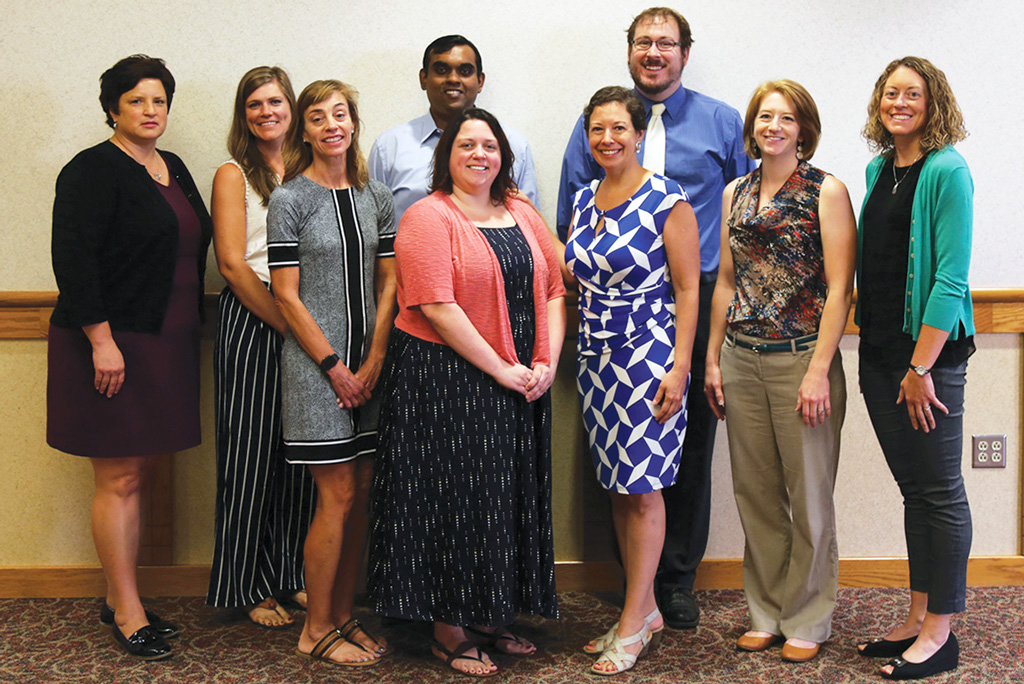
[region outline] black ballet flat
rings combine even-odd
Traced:
[[[115,640],[127,653],[142,660],[161,660],[172,656],[172,650],[163,637],[156,633],[150,625],[145,626],[136,631],[129,637],[125,637],[116,624],[112,628]]]
[[[173,623],[165,620],[148,610],[145,610],[145,617],[149,622],[152,629],[156,634],[165,639],[176,637],[180,631],[179,627]],[[115,611],[104,603],[100,611],[100,622],[105,625],[110,626],[114,625],[115,617]]]
[[[917,636],[895,641],[879,638],[864,642],[859,643],[857,650],[858,654],[864,657],[879,658],[883,657],[888,658],[893,658],[899,656],[916,641]],[[863,650],[858,647],[864,646]]]
[[[955,636],[951,631],[945,644],[929,658],[925,661],[920,663],[912,663],[898,657],[886,663],[894,668],[891,674],[881,673],[883,678],[891,680],[906,680],[919,679],[955,669],[958,665],[959,657],[959,646]]]

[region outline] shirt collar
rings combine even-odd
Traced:
[[[432,116],[428,110],[428,113],[411,121],[410,123],[413,129],[416,138],[421,144],[425,144],[433,137],[440,138],[442,132],[437,128]]]
[[[673,120],[678,120],[684,108],[688,95],[686,88],[681,85],[671,96],[661,102],[666,108],[666,112],[669,118]],[[648,114],[655,102],[649,99],[638,90],[634,88],[634,92],[638,95]]]

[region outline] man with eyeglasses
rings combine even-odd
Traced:
[[[753,170],[754,164],[744,152],[741,117],[734,107],[683,87],[680,80],[693,41],[687,20],[670,8],[648,8],[635,17],[627,33],[629,70],[636,90],[648,113],[648,128],[642,143],[641,160],[644,167],[678,181],[686,192],[698,220],[701,257],[700,305],[687,402],[687,427],[676,485],[663,490],[666,520],[665,542],[656,580],[658,603],[667,624],[676,629],[697,627],[701,613],[692,593],[696,570],[706,550],[710,517],[711,468],[716,422],[704,396],[703,388],[711,303],[719,262],[722,194],[726,183]],[[582,116],[572,133],[563,158],[557,210],[558,237],[565,241],[572,216],[572,197],[579,189],[604,174],[591,154]]]
[[[404,212],[415,202],[427,196],[431,179],[433,154],[445,127],[456,115],[473,106],[485,80],[481,57],[475,45],[462,35],[447,35],[436,39],[426,47],[419,76],[420,86],[427,94],[430,109],[427,114],[390,129],[380,135],[371,148],[368,163],[371,177],[385,184],[392,190],[395,206],[395,220],[398,224]],[[513,176],[520,190],[537,206],[539,201],[534,163],[529,145],[525,137],[503,124],[502,128],[514,155]]]

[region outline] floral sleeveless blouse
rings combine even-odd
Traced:
[[[757,207],[761,181],[760,167],[741,179],[734,190],[729,218],[729,243],[734,265],[736,293],[729,307],[727,317],[730,328],[743,334],[765,338],[790,338],[804,336],[817,331],[827,292],[818,210],[821,185],[827,174],[802,160],[792,175],[766,206]]]

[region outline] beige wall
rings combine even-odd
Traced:
[[[58,453],[45,446],[45,341],[0,340],[0,374],[3,399],[0,404],[0,481],[6,484],[0,505],[0,566],[94,564],[96,560],[89,531],[89,506],[92,488],[91,471],[86,460]],[[1004,470],[964,470],[974,519],[973,555],[1017,555],[1020,513],[1019,436],[1021,432],[1021,338],[1016,335],[986,335],[978,338],[979,351],[969,364],[965,424],[965,464],[972,433],[1004,433],[1008,435],[1008,467]],[[901,499],[884,463],[856,388],[856,338],[847,337],[842,344],[850,398],[836,496],[842,557],[903,556]],[[588,458],[583,453],[573,374],[573,347],[566,343],[555,389],[553,469],[554,473],[556,550],[559,560],[601,560],[608,548],[585,546],[584,537],[601,535],[604,512],[583,494],[595,476]],[[203,344],[203,446],[177,455],[175,478],[175,563],[208,563],[211,559],[215,478],[212,410],[211,343]],[[708,558],[735,558],[742,555],[743,538],[732,495],[724,425],[716,442],[712,523]]]
[[[0,118],[0,159],[3,163],[0,290],[54,290],[49,263],[49,215],[56,172],[78,151],[110,135],[97,101],[99,75],[119,58],[137,51],[165,58],[179,83],[162,146],[183,156],[207,200],[215,167],[226,159],[225,141],[235,87],[244,70],[260,64],[278,64],[288,69],[297,89],[316,78],[336,77],[354,84],[360,90],[364,152],[381,131],[426,112],[426,100],[416,81],[423,49],[435,36],[462,32],[479,46],[487,79],[477,102],[528,137],[536,160],[543,214],[553,221],[561,159],[571,128],[593,91],[606,84],[627,84],[625,30],[634,15],[655,0],[517,0],[454,0],[374,2],[367,0],[253,3],[236,0],[209,0],[203,3],[64,0],[56,4],[0,0],[0,68],[5,116]],[[1002,188],[1018,174],[1019,150],[1003,137],[1008,125],[1019,120],[1019,94],[1024,92],[1024,70],[1000,66],[1024,63],[1024,11],[1004,0],[916,0],[900,3],[871,0],[830,3],[799,0],[700,0],[673,4],[689,19],[695,39],[683,84],[744,110],[750,94],[763,79],[786,77],[802,82],[817,99],[824,132],[813,162],[846,182],[857,207],[864,192],[864,167],[870,156],[860,134],[873,82],[889,60],[907,53],[931,57],[949,75],[972,135],[958,147],[970,162],[976,185],[978,239],[974,246],[973,287],[1019,287],[1024,236]]]
[[[361,90],[365,152],[378,132],[425,112],[426,102],[415,81],[422,49],[434,36],[461,31],[481,47],[487,80],[478,102],[529,137],[535,155],[545,217],[553,221],[561,155],[577,114],[597,86],[628,82],[624,29],[646,0],[496,1],[377,2],[324,0],[256,5],[229,0],[190,5],[170,0],[148,2],[65,0],[56,5],[1,0],[0,62],[6,116],[0,119],[0,160],[3,164],[0,290],[54,290],[49,263],[49,218],[55,174],[74,153],[108,136],[97,101],[97,76],[121,56],[139,51],[166,58],[179,86],[162,146],[183,155],[206,197],[215,168],[226,156],[224,145],[234,87],[246,68],[264,63],[284,65],[299,88],[314,78],[341,77]],[[768,16],[759,0],[708,0],[678,6],[691,22],[696,39],[683,83],[742,109],[758,81],[785,76],[801,81],[818,99],[824,134],[814,162],[847,182],[856,206],[863,195],[863,168],[870,155],[859,136],[868,94],[881,67],[898,54],[915,53],[931,57],[947,72],[973,135],[960,146],[975,173],[977,213],[972,280],[974,287],[1019,287],[1024,236],[1003,187],[1016,173],[1020,152],[1002,137],[1020,109],[1009,106],[1024,90],[1024,71],[994,66],[1023,63],[1024,12],[997,0],[908,2],[809,3],[804,0],[774,0]],[[45,342],[0,340],[0,483],[0,565],[95,563],[87,525],[91,478],[87,462],[52,452],[44,446]],[[983,336],[968,379],[967,432],[1007,432],[1010,468],[966,473],[975,517],[975,554],[1016,554],[1019,536],[1020,337]],[[838,489],[841,552],[848,557],[901,554],[899,503],[856,394],[855,340],[843,342],[851,397]],[[560,559],[583,557],[584,520],[596,512],[585,500],[590,467],[581,452],[570,352],[566,351],[556,389],[556,533]],[[210,558],[214,478],[208,347],[204,345],[205,445],[178,457],[176,484],[176,562],[205,563]],[[743,542],[732,499],[724,433],[721,429],[717,451],[710,557],[737,557]]]

